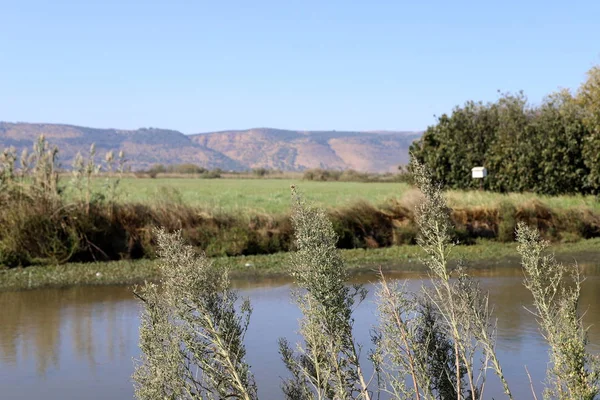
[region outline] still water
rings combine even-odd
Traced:
[[[133,358],[138,356],[138,331],[140,306],[128,287],[80,287],[72,288],[0,293],[0,399],[132,399],[133,387],[130,379],[133,369]],[[524,367],[528,367],[538,394],[541,390],[548,356],[535,321],[524,307],[531,303],[530,296],[523,286],[520,268],[498,267],[477,271],[483,287],[488,289],[498,323],[498,345],[499,357],[517,398],[532,398]],[[256,378],[261,399],[281,399],[280,384],[285,372],[277,351],[277,339],[283,336],[295,341],[299,311],[289,299],[290,283],[284,280],[267,279],[253,282],[234,282],[242,295],[249,297],[254,308],[250,328],[246,339],[248,358]],[[600,351],[600,269],[598,265],[584,265],[587,278],[584,283],[581,303],[587,310],[585,321],[590,327],[589,333],[591,350]],[[377,322],[373,297],[375,276],[364,274],[353,279],[367,285],[371,295],[356,311],[355,333],[359,342],[369,346],[369,330]],[[409,290],[418,290],[422,283],[421,276],[414,274],[393,274],[394,279],[404,280]],[[500,387],[490,373],[486,392],[489,397],[502,398]]]

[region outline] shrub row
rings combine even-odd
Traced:
[[[21,202],[0,209],[0,265],[15,266],[36,263],[58,263],[155,257],[155,245],[151,232],[153,227],[162,226],[169,231],[181,230],[186,241],[211,256],[227,256],[265,254],[291,250],[293,233],[289,216],[217,214],[198,208],[177,204],[149,205],[92,202],[88,208],[66,203],[57,197],[54,201]],[[556,241],[569,241],[600,236],[600,216],[588,210],[575,209],[563,211],[552,210],[537,201],[518,207],[506,202],[495,208],[468,208],[454,209],[452,214],[457,236],[462,243],[468,244],[481,237],[505,242],[513,241],[516,224],[521,221],[538,228],[544,237]],[[330,211],[329,215],[339,239],[338,248],[372,248],[416,243],[417,230],[412,209],[398,202],[376,207],[364,201],[351,206]]]
[[[355,182],[410,182],[410,174],[406,173],[405,171],[399,170],[399,173],[373,173],[361,172],[350,169],[343,171],[339,170],[313,169],[309,169],[303,172],[303,180],[318,181],[332,181]]]

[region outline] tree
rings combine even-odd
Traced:
[[[582,152],[585,139],[589,134],[583,122],[583,109],[575,101],[569,90],[563,90],[547,97],[541,107],[536,111],[536,115],[530,125],[533,142],[529,145],[540,150],[529,153],[536,156],[537,175],[531,185],[532,189],[537,192],[552,195],[563,193],[576,193],[585,190],[586,180],[589,170],[585,165]]]
[[[438,118],[438,123],[428,128],[419,142],[414,142],[410,149],[411,153],[416,160],[428,166],[435,180],[441,182],[447,187],[458,189],[473,188],[478,184],[471,179],[471,168],[483,164],[485,160],[485,155],[492,140],[497,126],[497,119],[496,106],[489,104],[467,102],[464,107],[457,107],[453,110],[451,115],[444,114]]]
[[[590,191],[596,194],[600,194],[600,66],[594,66],[587,74],[587,80],[580,86],[577,96],[577,101],[584,109],[583,122],[589,131],[583,145],[583,157],[586,167],[589,168],[589,174],[586,183]]]

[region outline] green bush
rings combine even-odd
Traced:
[[[539,107],[531,106],[523,93],[514,94],[501,94],[496,102],[486,103],[469,101],[462,106],[454,108],[450,114],[443,114],[436,123],[428,128],[420,140],[412,144],[410,150],[412,158],[427,165],[435,178],[447,188],[460,189],[473,189],[480,183],[471,178],[471,167],[484,166],[488,169],[488,176],[484,181],[484,187],[489,190],[504,192],[519,192],[530,191],[548,195],[580,193],[600,193],[600,120],[599,116],[600,98],[600,67],[594,67],[588,74],[588,80],[584,82],[576,95],[564,90],[547,96]]]

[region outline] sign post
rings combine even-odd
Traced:
[[[480,190],[483,190],[483,180],[487,175],[487,169],[484,167],[475,167],[473,168],[472,169],[472,178],[475,179],[480,179]]]

